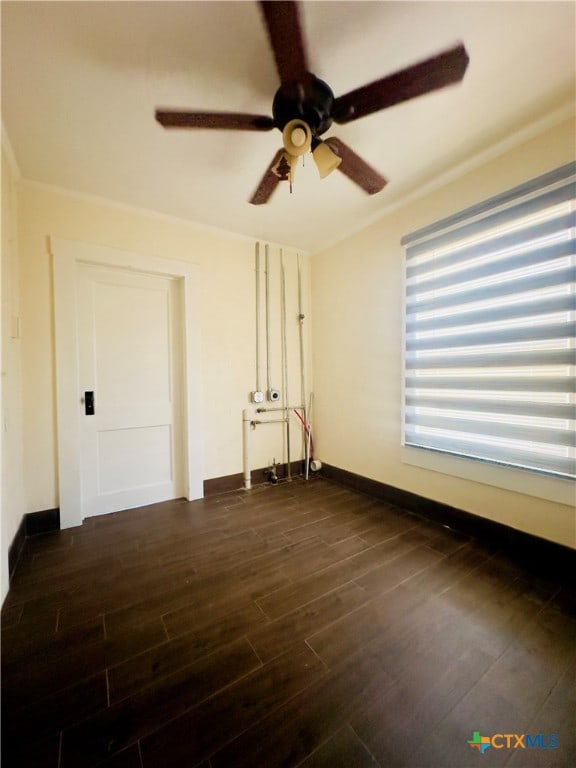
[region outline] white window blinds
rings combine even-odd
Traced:
[[[515,189],[403,238],[406,247],[404,444],[569,477],[576,477],[576,185],[576,163],[571,163]]]

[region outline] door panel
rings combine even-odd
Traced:
[[[98,381],[99,400],[108,405],[133,405],[143,403],[169,402],[170,398],[170,294],[171,280],[155,277],[136,275],[115,275],[111,273],[110,277],[122,281],[122,285],[105,282],[107,275],[100,273],[92,283],[92,303],[96,374]],[[138,285],[125,284],[137,281]]]
[[[94,415],[81,415],[81,471],[82,503],[85,517],[177,497],[184,494],[182,471],[181,392],[179,381],[181,346],[178,336],[180,306],[178,284],[175,279],[112,268],[81,264],[78,268],[78,290],[79,368],[81,392],[94,391]]]
[[[135,487],[142,488],[149,487],[172,482],[172,437],[170,425],[117,429],[103,429],[97,433],[98,495],[125,492]]]

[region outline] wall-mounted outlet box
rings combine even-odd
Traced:
[[[267,394],[268,400],[274,402],[279,401],[280,397],[280,393],[278,390],[274,389],[270,389]]]
[[[264,393],[260,391],[254,391],[250,393],[251,401],[253,403],[262,403],[264,400]]]

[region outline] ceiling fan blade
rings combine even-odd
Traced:
[[[165,128],[194,128],[217,129],[247,130],[264,131],[270,130],[275,126],[272,118],[267,116],[238,113],[216,112],[196,112],[168,110],[156,110],[155,116],[157,121]]]
[[[461,81],[464,76],[469,60],[465,47],[461,44],[455,47],[426,60],[359,88],[337,98],[334,103],[331,116],[337,123],[346,123],[410,99]]]
[[[272,195],[281,179],[272,169],[276,167],[284,153],[283,149],[278,150],[262,178],[258,186],[249,201],[252,205],[259,205],[267,203]]]
[[[335,137],[329,137],[324,141],[336,155],[340,157],[342,161],[338,168],[343,173],[370,195],[374,194],[382,190],[387,183],[387,180],[361,158],[339,139]]]
[[[273,0],[269,1],[261,0],[260,6],[268,32],[269,39],[275,58],[277,70],[282,84],[301,80],[308,71],[307,59],[299,16],[298,2],[283,0]]]

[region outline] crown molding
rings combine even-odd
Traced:
[[[45,182],[22,178],[22,184],[27,187],[41,190],[87,203],[107,207],[167,223],[191,228],[201,232],[246,242],[253,243],[258,241],[267,243],[273,247],[281,248],[288,252],[299,253],[304,256],[308,255],[307,251],[286,244],[273,242],[265,239],[240,233],[154,210],[122,202],[102,196],[90,193],[85,193]]]
[[[344,236],[328,243],[314,253],[321,253],[345,241],[349,238],[374,225],[396,211],[428,195],[491,161],[562,123],[574,118],[576,114],[576,103],[571,100],[561,106],[506,137],[481,150],[468,159],[453,166],[437,176],[431,181],[417,186],[417,188],[404,194],[366,219],[353,230]]]

